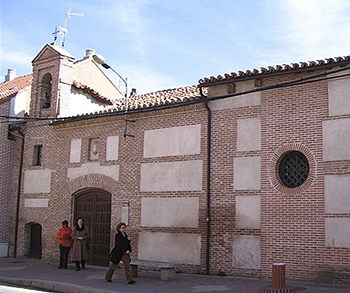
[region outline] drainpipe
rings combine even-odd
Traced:
[[[210,108],[207,101],[206,101],[205,106],[208,112],[207,131],[207,214],[206,223],[207,221],[206,229],[207,227],[206,236],[206,274],[208,274],[209,276],[210,270],[210,226],[211,198],[211,127],[212,113]],[[204,97],[202,93],[202,88],[200,88],[200,92],[202,97]]]
[[[17,255],[17,248],[18,234],[19,218],[20,202],[21,188],[22,174],[23,166],[22,168],[23,163],[24,149],[25,140],[25,136],[23,132],[22,131],[22,126],[21,126],[18,131],[21,136],[22,140],[21,149],[20,159],[19,172],[18,185],[17,198],[16,217],[15,221],[16,225],[15,230],[15,235],[14,252],[14,256],[16,259]]]

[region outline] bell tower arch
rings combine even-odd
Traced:
[[[74,57],[64,49],[60,47],[57,43],[54,43],[45,45],[32,62],[33,70],[33,78],[32,95],[30,111],[30,115],[34,117],[58,117],[62,108],[68,108],[72,82],[72,72]]]

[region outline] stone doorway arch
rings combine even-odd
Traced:
[[[90,232],[91,238],[91,246],[88,263],[93,265],[102,266],[109,266],[108,256],[110,249],[110,238],[111,216],[111,194],[105,190],[97,188],[86,188],[73,194],[74,202],[74,225],[78,217],[82,217]]]

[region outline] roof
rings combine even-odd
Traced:
[[[326,58],[328,59],[313,61],[303,62],[287,64],[264,67],[257,69],[227,73],[223,74],[225,75],[212,76],[208,78],[203,78],[198,81],[200,86],[205,86],[212,85],[229,81],[236,81],[240,79],[244,79],[256,77],[262,77],[268,75],[279,73],[283,73],[296,71],[305,69],[309,70],[314,69],[336,65],[340,66],[345,64],[350,64],[350,56],[343,56],[345,57]]]
[[[129,98],[128,106],[129,109],[133,109],[146,108],[156,106],[181,103],[188,101],[197,100],[201,98],[200,90],[198,86],[193,85],[191,86],[183,87],[154,92],[140,95],[134,95]]]
[[[39,60],[44,56],[48,57],[48,56],[52,57],[53,56],[65,56],[72,59],[73,60],[76,58],[63,48],[58,45],[58,43],[54,43],[56,42],[49,44],[47,44],[45,45],[36,56],[32,61],[32,63],[33,63]]]
[[[28,74],[23,76],[17,77],[10,81],[4,82],[0,84],[0,100],[2,100],[9,97],[28,87],[32,85],[33,76],[32,74]]]
[[[79,82],[74,80],[73,82],[73,86],[77,88],[77,89],[81,89],[82,91],[87,93],[91,95],[92,97],[101,102],[106,104],[113,105],[113,102],[109,99],[105,97],[100,94],[95,90],[90,87]]]
[[[159,107],[164,106],[170,106],[183,104],[184,105],[191,102],[200,100],[205,98],[205,96],[201,96],[200,89],[197,85],[192,85],[184,87],[177,88],[164,90],[140,95],[136,94],[133,95],[128,98],[128,110],[131,111],[146,109],[150,109]],[[125,100],[122,100],[114,106],[97,112],[86,114],[79,115],[76,117],[83,117],[94,116],[98,114],[116,113],[120,112],[125,111]],[[203,94],[207,94],[205,89]]]

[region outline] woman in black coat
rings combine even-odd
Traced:
[[[122,222],[117,225],[117,233],[115,237],[115,246],[112,250],[109,258],[110,262],[109,270],[107,272],[105,278],[108,282],[112,282],[112,277],[115,269],[121,260],[125,270],[125,274],[128,284],[132,284],[137,283],[133,279],[132,272],[131,274],[130,259],[131,247],[130,240],[125,232],[126,224]]]

